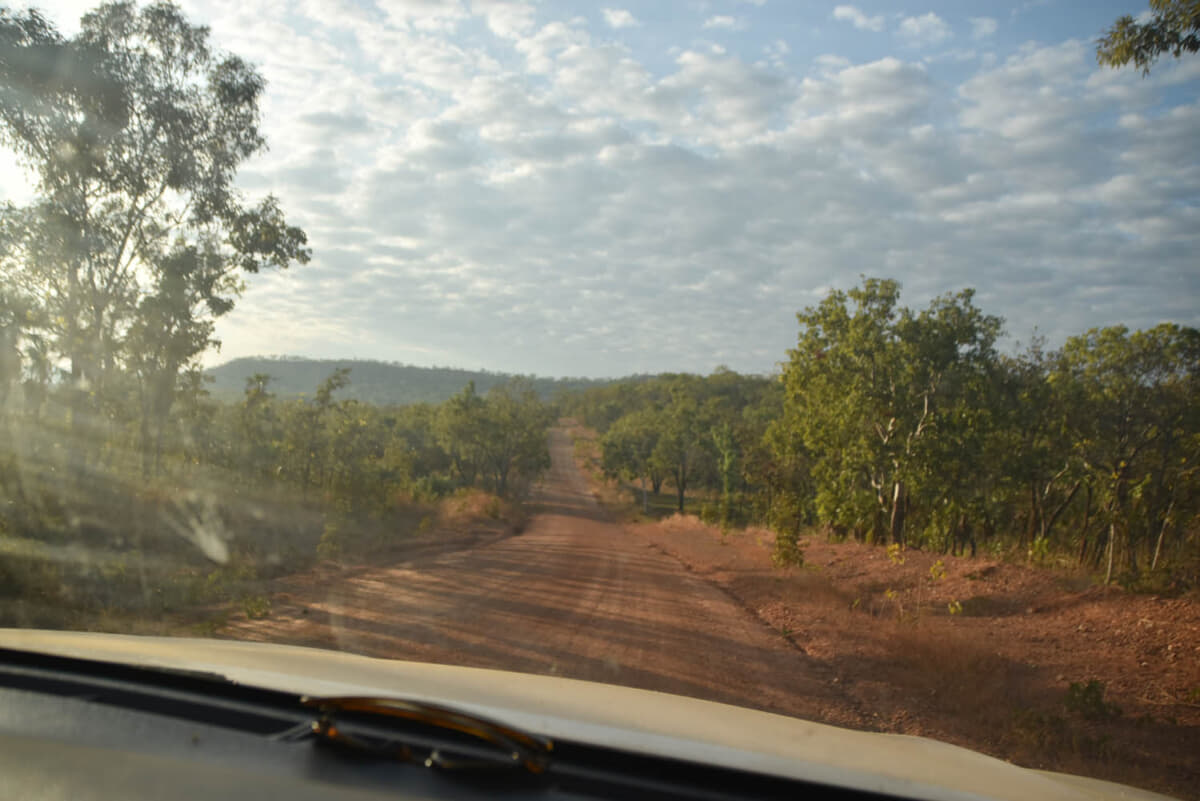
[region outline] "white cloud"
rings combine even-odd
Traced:
[[[855,28],[877,32],[884,30],[885,19],[882,15],[868,16],[854,6],[848,5],[839,5],[833,10],[832,15],[834,19],[851,23]]]
[[[681,50],[664,76],[652,73],[637,54],[619,44],[593,42],[581,25],[553,21],[513,42],[529,74],[511,74],[493,60],[440,37],[388,65],[436,99],[393,135],[389,154],[356,171],[345,153],[299,152],[266,172],[314,235],[315,263],[291,273],[292,289],[250,293],[245,312],[278,303],[261,319],[311,321],[329,340],[298,345],[405,358],[557,373],[709,368],[721,360],[746,369],[769,369],[794,337],[792,311],[813,301],[813,288],[849,285],[863,272],[898,276],[911,303],[961,285],[977,286],[985,309],[1008,317],[1011,332],[1025,337],[1036,323],[1053,338],[1118,319],[1137,325],[1163,318],[1197,321],[1177,280],[1197,243],[1195,208],[1168,199],[1194,197],[1200,183],[1186,153],[1198,108],[1157,119],[1145,101],[1161,85],[1116,75],[1097,80],[1084,43],[1025,48],[965,81],[949,96],[920,65],[894,57],[857,65],[837,55],[818,57],[815,73],[791,76],[697,47]],[[399,110],[372,102],[354,114],[317,118],[311,124],[346,126],[362,138]],[[337,163],[343,203],[323,207],[314,192],[339,191],[337,182],[304,162]],[[1149,288],[1132,288],[1122,276],[1152,254],[1162,266],[1145,272]],[[1119,129],[1096,129],[1092,121],[1115,110],[1127,109]],[[708,339],[695,333],[696,316],[710,321]],[[1177,72],[1150,80],[1181,81]]]
[[[715,15],[706,19],[703,24],[703,28],[708,29],[715,29],[738,30],[745,28],[745,23],[742,19],[726,15]]]
[[[827,59],[823,62],[827,71],[825,77],[805,79],[798,98],[791,108],[791,123],[787,134],[809,143],[827,143],[832,140],[866,142],[877,142],[892,135],[893,130],[919,123],[931,110],[932,87],[928,74],[922,66],[890,58],[860,65],[849,65],[843,60]]]
[[[556,55],[570,48],[587,45],[589,39],[586,32],[562,22],[555,21],[547,24],[534,34],[518,41],[515,46],[517,51],[525,56],[528,71],[534,74],[546,74],[552,71]]]
[[[533,26],[535,13],[534,8],[527,3],[508,0],[472,0],[472,11],[475,15],[484,17],[490,30],[499,37],[507,39],[514,39],[528,32]]]
[[[763,53],[771,64],[778,69],[784,68],[785,59],[791,51],[790,46],[782,39],[777,39],[763,46]]]
[[[957,287],[974,286],[985,310],[1005,316],[1013,336],[1026,338],[1036,323],[1053,342],[1097,324],[1149,325],[1164,319],[1200,326],[1195,254],[1200,246],[1200,166],[1194,158],[1200,61],[1167,61],[1149,77],[1097,68],[1088,41],[992,48],[1003,55],[934,68],[923,58],[967,58],[947,49],[862,61],[842,52],[790,57],[775,36],[720,52],[694,40],[696,30],[644,27],[667,40],[671,59],[589,32],[587,19],[555,17],[555,7],[508,0],[390,2],[377,7],[299,0],[293,21],[272,12],[278,0],[189,0],[189,12],[212,24],[215,43],[260,63],[268,84],[262,123],[272,149],[248,165],[238,180],[249,197],[276,192],[292,220],[309,232],[315,259],[283,274],[252,276],[248,293],[220,328],[225,357],[286,349],[321,356],[359,356],[548,373],[618,374],[669,369],[709,370],[720,361],[747,370],[770,370],[795,340],[795,312],[829,288],[855,284],[862,273],[897,277],[911,305]],[[928,22],[914,25],[913,38],[930,41]],[[0,158],[0,185],[12,171]]]
[[[623,9],[604,8],[603,14],[606,24],[613,29],[618,29],[635,27],[640,24],[633,14],[627,10]]]
[[[998,29],[998,23],[996,19],[989,17],[973,17],[969,19],[972,29],[972,39],[980,39],[987,38],[994,35]]]
[[[470,15],[461,0],[377,0],[376,4],[386,15],[391,22],[401,28],[430,32],[451,32]]]
[[[897,29],[897,34],[913,47],[933,46],[939,44],[951,38],[953,34],[949,26],[943,19],[933,12],[929,12],[923,15],[907,17],[902,19]]]

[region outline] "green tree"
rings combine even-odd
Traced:
[[[309,259],[304,232],[287,224],[273,197],[248,205],[233,187],[237,168],[266,145],[258,129],[262,77],[242,59],[212,50],[207,28],[190,24],[176,5],[161,1],[139,9],[132,1],[105,4],[83,16],[78,36],[65,40],[36,12],[0,15],[0,79],[0,132],[36,178],[38,200],[28,208],[6,211],[23,283],[46,302],[46,338],[57,360],[66,360],[74,388],[77,423],[86,399],[99,401],[125,383],[118,371],[128,361],[140,378],[146,467],[153,467],[181,370],[211,344],[212,319],[230,310],[241,285],[232,276]]]
[[[496,493],[507,494],[513,473],[531,480],[550,466],[547,432],[551,420],[548,410],[541,402],[531,382],[526,379],[517,378],[492,388],[487,395],[484,410],[484,423],[480,430],[482,437],[477,446],[482,455],[485,467],[491,474]]]
[[[485,456],[481,444],[485,437],[484,400],[476,391],[474,381],[470,381],[460,393],[443,404],[438,411],[435,427],[438,443],[450,457],[460,481],[467,486],[474,484],[476,477],[482,468]]]
[[[999,319],[982,314],[974,305],[971,290],[939,298],[919,314],[898,306],[899,286],[894,280],[865,279],[862,286],[846,292],[834,291],[820,304],[798,314],[802,332],[783,374],[786,388],[785,417],[796,429],[775,435],[782,448],[811,453],[818,516],[830,523],[855,530],[868,529],[875,538],[903,544],[907,517],[916,489],[927,489],[938,480],[936,457],[940,437],[950,437],[948,423],[977,383],[979,371],[994,358],[993,346],[1001,325]]]
[[[1051,377],[1066,398],[1067,422],[1077,454],[1101,493],[1100,503],[1107,521],[1105,582],[1112,579],[1119,547],[1123,551],[1125,568],[1134,575],[1139,571],[1138,553],[1147,549],[1151,537],[1167,530],[1175,504],[1186,496],[1181,490],[1193,480],[1198,435],[1195,399],[1200,391],[1200,331],[1163,323],[1150,330],[1130,332],[1124,325],[1094,330],[1066,341]],[[1140,520],[1133,516],[1140,509]]]
[[[23,369],[23,355],[21,351],[21,344],[25,330],[30,321],[30,301],[9,289],[0,289],[0,412],[7,407],[10,396],[19,385]]]
[[[280,422],[273,395],[267,390],[272,377],[259,373],[246,379],[243,401],[237,410],[238,414],[236,435],[238,439],[237,456],[233,466],[241,475],[249,477],[269,478],[278,474],[278,449],[281,437]]]
[[[606,473],[614,477],[640,481],[642,492],[643,512],[648,514],[648,480],[657,496],[664,476],[652,458],[658,443],[664,423],[661,415],[654,409],[646,408],[626,414],[615,421],[601,439],[602,463]]]
[[[672,389],[673,399],[662,411],[662,431],[650,458],[656,467],[670,475],[676,491],[678,511],[682,513],[685,508],[685,498],[689,483],[701,467],[701,461],[705,455],[703,437],[705,429],[698,403],[684,383],[676,382]]]
[[[318,386],[314,397],[310,402],[301,401],[296,403],[291,419],[286,427],[287,439],[285,450],[291,457],[293,475],[306,493],[313,484],[324,486],[329,463],[330,416],[336,405],[333,398],[334,393],[350,384],[350,368],[336,368]]]
[[[1194,53],[1200,50],[1200,0],[1150,0],[1150,9],[1153,15],[1147,22],[1140,22],[1128,15],[1120,17],[1097,43],[1097,59],[1100,64],[1116,68],[1124,66],[1132,61],[1144,74],[1148,74],[1152,65],[1163,55],[1168,53],[1177,58],[1185,53]]]
[[[722,527],[728,527],[732,514],[734,484],[739,473],[740,445],[734,433],[733,426],[726,420],[712,427],[710,435],[716,452],[716,465],[721,488],[720,515]]]

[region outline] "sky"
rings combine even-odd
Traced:
[[[983,311],[1005,317],[1008,349],[1039,333],[1053,344],[1096,325],[1200,324],[1200,56],[1162,60],[1149,76],[1097,67],[1094,40],[1120,15],[1145,10],[1145,0],[833,2],[810,0],[673,0],[574,2],[480,0],[185,0],[188,16],[211,27],[213,44],[256,63],[268,82],[262,122],[271,150],[244,166],[238,183],[250,199],[272,192],[309,236],[314,259],[284,272],[252,276],[238,307],[217,326],[222,348],[207,361],[268,354],[371,359],[549,375],[613,376],[665,370],[773,372],[797,339],[796,312],[867,275],[899,279],[905,305],[920,307],[937,295],[971,286]],[[91,3],[51,2],[38,5],[68,33]],[[23,181],[11,164],[0,165],[0,194],[21,200]]]

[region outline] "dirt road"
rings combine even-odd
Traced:
[[[552,468],[534,493],[534,515],[522,534],[507,536],[464,527],[405,540],[409,561],[340,571],[318,570],[278,580],[268,618],[230,620],[223,636],[341,649],[374,656],[556,675],[677,693],[852,727],[929,736],[1028,765],[1131,783],[1199,801],[1195,756],[1200,735],[1191,688],[1199,687],[1200,614],[1194,601],[1128,595],[1065,582],[1070,576],[999,561],[912,551],[898,561],[877,547],[806,540],[806,568],[781,571],[771,563],[771,544],[753,529],[723,536],[691,517],[619,526],[604,514],[575,463],[571,438],[563,431],[552,432]],[[1070,682],[1100,680],[1126,714],[1095,721],[1063,704]],[[963,599],[964,614],[945,611],[951,599]],[[912,609],[925,596],[924,616],[913,622]],[[928,578],[935,561],[946,575],[936,582]]]
[[[475,547],[356,572],[325,585],[296,585],[273,601],[273,612],[268,619],[232,623],[227,633],[235,637],[337,648],[377,656],[556,675],[665,691],[846,724],[864,724],[850,702],[840,694],[827,666],[808,657],[715,586],[605,516],[575,464],[568,434],[557,429],[551,436],[552,468],[534,491],[534,516],[522,533]]]

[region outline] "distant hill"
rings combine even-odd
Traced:
[[[290,398],[313,395],[318,385],[337,368],[350,367],[350,385],[338,393],[339,398],[352,398],[379,405],[403,405],[426,402],[439,403],[460,392],[469,381],[474,381],[480,394],[512,378],[511,374],[438,367],[432,368],[385,362],[351,359],[331,360],[285,357],[241,357],[206,371],[214,380],[209,389],[213,396],[225,401],[242,397],[247,377],[260,373],[271,375],[270,389],[277,397]],[[608,379],[530,377],[536,389],[545,400],[553,397],[557,392],[585,389],[611,383]]]

